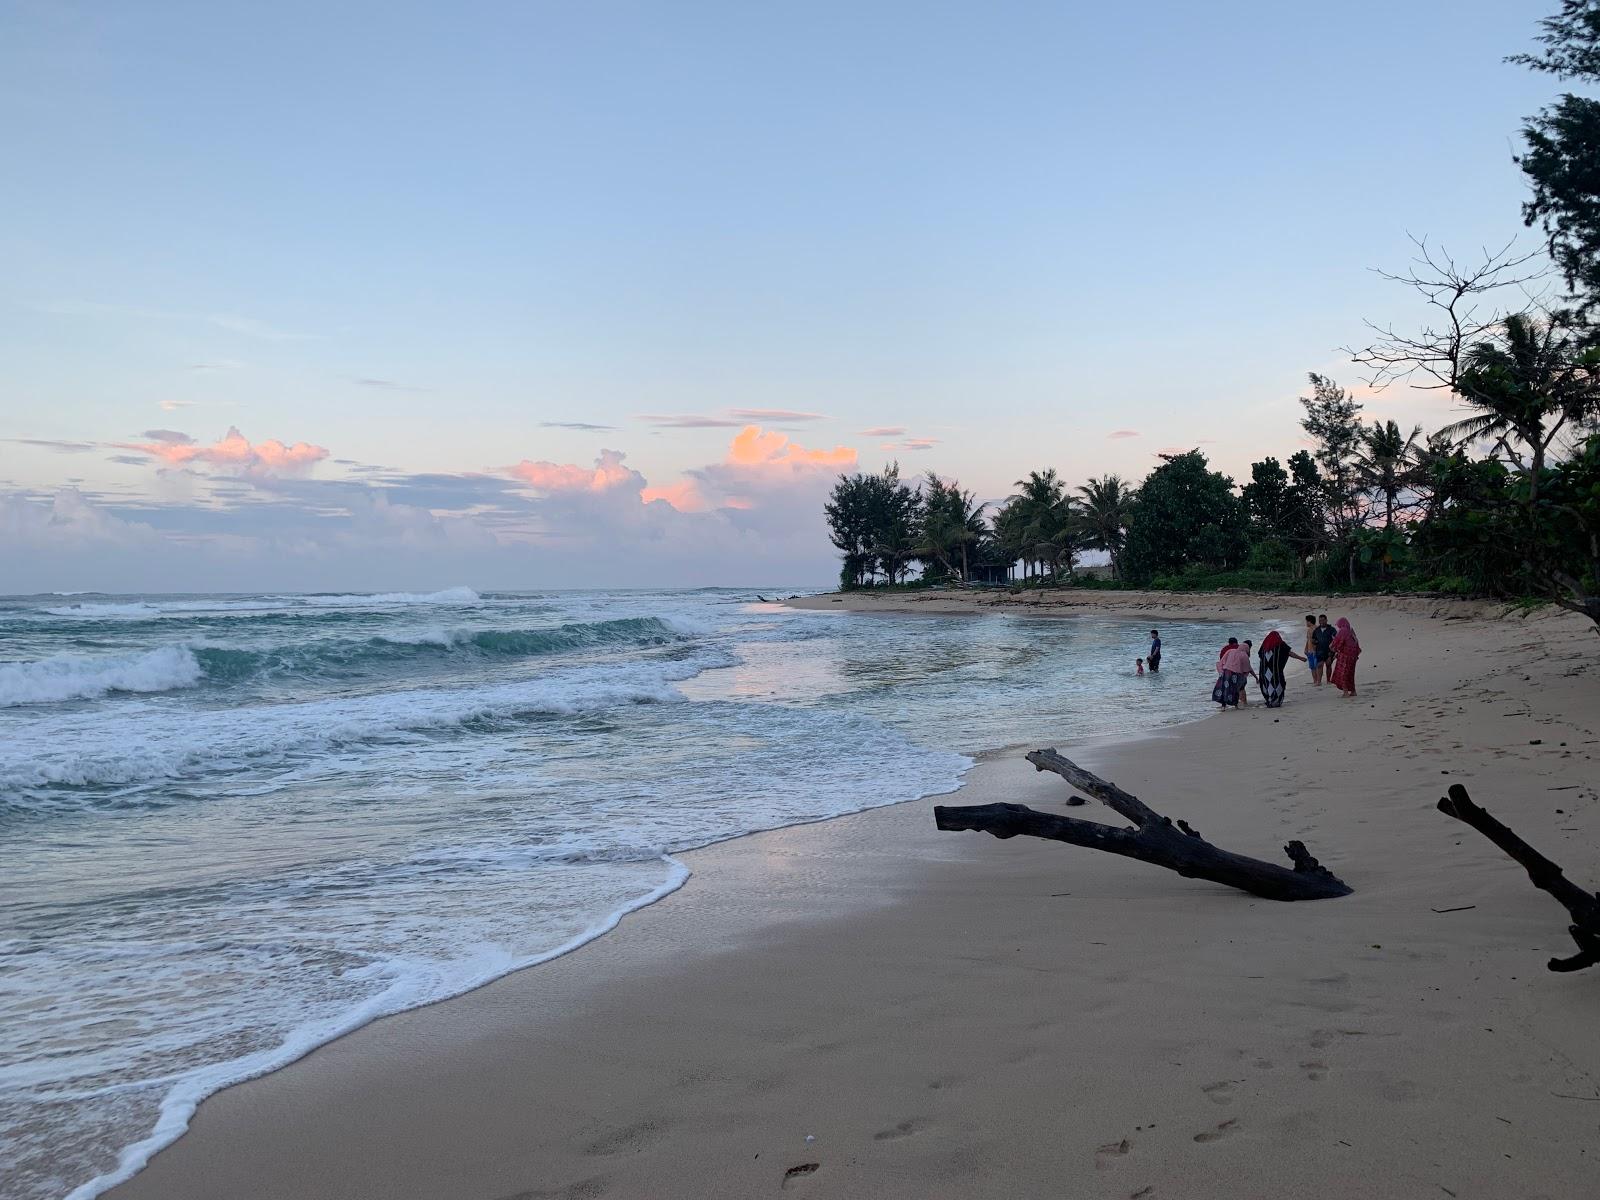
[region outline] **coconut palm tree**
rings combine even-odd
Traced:
[[[1056,471],[1052,467],[1041,471],[1031,471],[1027,477],[1016,482],[1019,492],[1011,499],[1018,505],[1019,531],[1024,560],[1050,565],[1052,575],[1059,575],[1064,557],[1069,574],[1077,547],[1074,505]]]
[[[1359,485],[1367,492],[1382,496],[1385,506],[1385,530],[1392,530],[1398,496],[1414,481],[1418,440],[1421,436],[1421,425],[1416,426],[1405,436],[1394,420],[1387,420],[1361,430],[1361,442],[1355,456]]]
[[[1458,397],[1478,412],[1440,431],[1461,446],[1477,440],[1490,440],[1520,472],[1528,473],[1531,503],[1537,500],[1541,475],[1552,446],[1561,433],[1573,426],[1591,426],[1600,405],[1600,349],[1584,345],[1579,334],[1552,320],[1540,320],[1526,313],[1507,316],[1498,334],[1468,348],[1454,387]]]
[[[1099,479],[1092,478],[1077,490],[1079,494],[1078,511],[1085,547],[1108,552],[1113,579],[1120,579],[1120,559],[1136,493],[1117,475],[1111,474]]]
[[[923,558],[938,563],[947,573],[955,573],[958,559],[960,577],[965,582],[969,575],[968,559],[970,550],[986,532],[983,516],[986,505],[977,502],[971,491],[963,491],[955,481],[946,482],[932,471],[926,477],[923,499]]]

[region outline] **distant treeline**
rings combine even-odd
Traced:
[[[1364,418],[1361,405],[1333,380],[1313,373],[1301,423],[1312,449],[1256,462],[1243,486],[1212,470],[1200,450],[1168,455],[1136,486],[1112,474],[1070,488],[1052,468],[1030,472],[992,512],[956,483],[931,474],[912,482],[892,463],[879,473],[839,477],[825,508],[845,588],[902,584],[916,568],[916,579],[1078,584],[1077,561],[1088,550],[1109,555],[1112,586],[1406,589],[1548,600],[1600,620],[1600,100],[1566,94],[1527,121],[1519,164],[1532,190],[1521,215],[1545,237],[1539,252],[1519,256],[1506,249],[1465,266],[1423,240],[1409,270],[1389,277],[1411,289],[1429,307],[1429,320],[1414,334],[1382,326],[1371,344],[1348,350],[1373,384],[1401,383],[1440,389],[1464,408],[1465,418],[1430,434]],[[1512,60],[1562,78],[1600,84],[1600,0],[1570,0],[1542,24],[1541,52]],[[1553,271],[1563,283],[1531,287]]]

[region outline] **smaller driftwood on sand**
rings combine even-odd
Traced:
[[[1208,842],[1182,819],[1175,823],[1130,794],[1096,776],[1051,749],[1031,751],[1026,757],[1038,770],[1056,772],[1077,789],[1103,803],[1133,824],[1130,829],[1046,813],[1022,805],[1006,803],[959,807],[938,805],[934,810],[937,827],[942,830],[976,830],[1004,838],[1022,835],[1051,839],[1134,858],[1170,869],[1186,877],[1202,878],[1269,899],[1285,901],[1333,898],[1349,894],[1352,889],[1320,864],[1300,841],[1290,841],[1284,848],[1293,866],[1287,867],[1227,851]]]
[[[1574,921],[1568,929],[1580,952],[1568,958],[1552,958],[1548,963],[1549,970],[1561,972],[1575,971],[1600,963],[1600,894],[1589,892],[1565,878],[1562,868],[1533,848],[1509,828],[1471,800],[1466,788],[1458,784],[1450,786],[1447,797],[1439,799],[1438,810],[1478,831],[1525,869],[1534,886],[1547,892],[1566,908]]]

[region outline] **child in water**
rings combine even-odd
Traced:
[[[1136,674],[1142,676],[1145,674],[1144,659],[1141,657],[1136,659]]]

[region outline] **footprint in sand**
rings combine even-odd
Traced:
[[[1325,1078],[1328,1069],[1327,1064],[1319,1060],[1301,1062],[1300,1067],[1305,1073],[1308,1080],[1319,1081]]]
[[[791,1184],[816,1172],[820,1169],[820,1163],[812,1162],[788,1168],[785,1172],[780,1186],[783,1190],[789,1188]]]
[[[1214,1129],[1193,1135],[1193,1141],[1203,1144],[1218,1141],[1230,1135],[1238,1126],[1238,1119],[1229,1119],[1217,1125]]]
[[[1224,1080],[1203,1086],[1200,1090],[1213,1102],[1219,1104],[1228,1104],[1232,1102],[1233,1082]]]
[[[931,1122],[925,1118],[913,1118],[901,1122],[891,1128],[882,1130],[873,1135],[875,1141],[890,1141],[912,1136],[927,1128]]]
[[[600,1176],[580,1181],[565,1187],[553,1189],[538,1189],[521,1192],[500,1198],[500,1200],[598,1200],[610,1190],[610,1182],[606,1177]]]
[[[586,1155],[603,1157],[636,1150],[659,1140],[664,1136],[664,1130],[654,1122],[645,1121],[611,1132],[592,1142],[583,1149]]]
[[[1132,1147],[1129,1138],[1123,1138],[1119,1142],[1107,1143],[1096,1149],[1095,1156],[1095,1165],[1097,1169],[1104,1170],[1114,1165],[1117,1160],[1127,1155]]]

